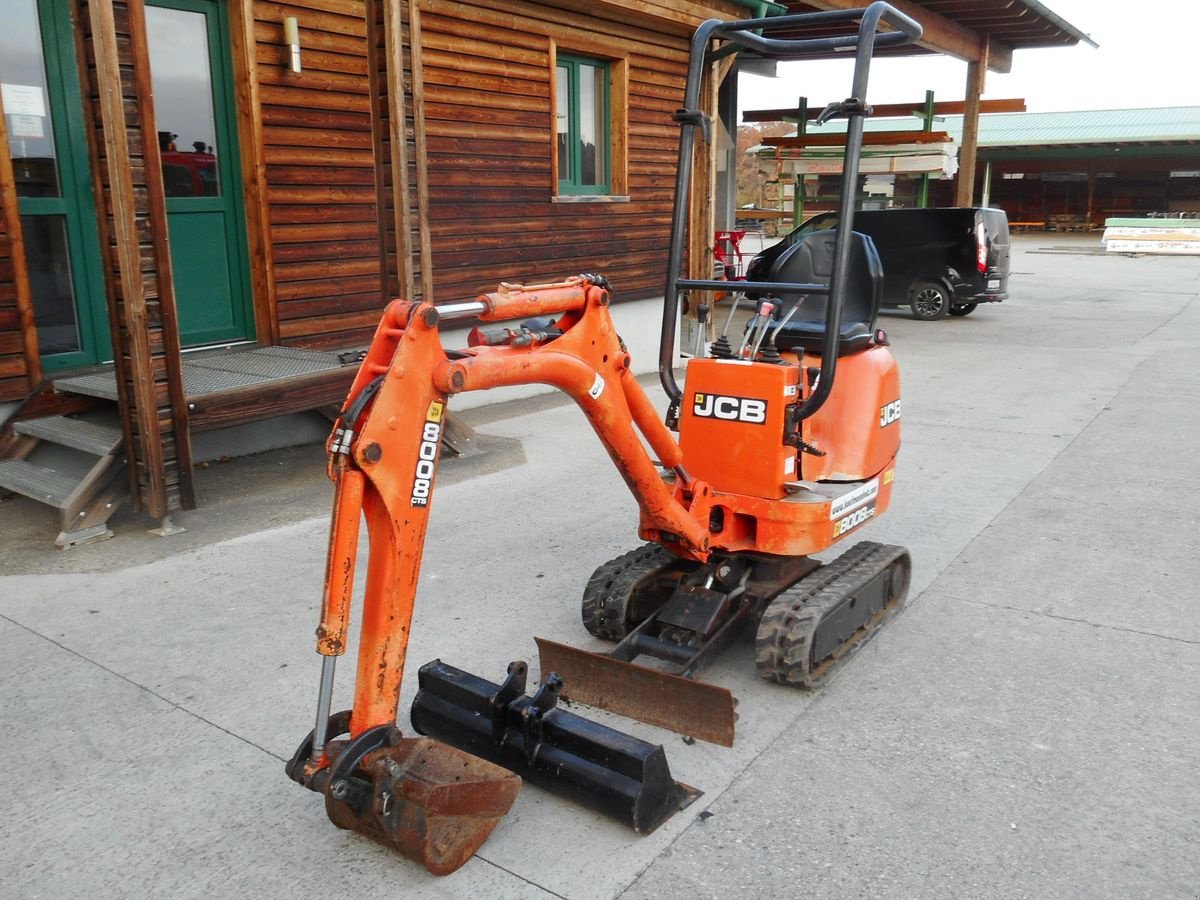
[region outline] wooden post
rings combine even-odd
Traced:
[[[169,513],[165,476],[164,448],[159,427],[145,287],[140,261],[137,204],[130,161],[130,138],[125,111],[115,11],[112,2],[91,0],[86,7],[91,29],[91,44],[95,59],[98,105],[107,175],[111,256],[114,266],[108,283],[120,290],[121,297],[110,296],[109,310],[115,329],[125,337],[125,346],[114,344],[114,354],[128,355],[128,384],[118,379],[118,389],[126,394],[125,406],[133,417],[139,446],[127,448],[143,479],[140,500],[147,514],[161,519]]]
[[[410,298],[414,297],[412,223],[409,190],[409,156],[407,147],[401,0],[371,0],[366,8],[370,65],[371,92],[378,214],[380,235],[381,287],[384,303],[396,296]],[[387,238],[389,227],[395,232],[395,246],[390,249]]]
[[[955,205],[961,207],[971,207],[973,198],[977,155],[980,98],[984,88],[988,62],[987,53],[987,45],[985,41],[980,59],[968,63],[963,131],[958,173],[956,185]]]
[[[279,344],[279,324],[274,267],[274,253],[271,235],[263,127],[255,33],[254,0],[234,0],[229,6],[236,113],[245,205],[247,240],[256,334],[258,344]]]
[[[135,94],[137,101],[148,199],[147,203],[163,341],[162,362],[167,382],[167,394],[171,415],[170,430],[173,434],[182,509],[192,509],[196,506],[192,470],[192,455],[187,403],[182,371],[182,354],[169,241],[165,189],[162,176],[162,164],[155,120],[144,0],[128,0]],[[156,421],[155,436],[161,441],[161,430]]]
[[[429,165],[427,149],[420,5],[419,0],[410,0],[409,11],[409,40],[414,122],[414,146],[416,169],[416,186],[420,265],[420,299],[427,302],[434,302],[432,258],[432,245],[429,226],[430,205],[428,183]]]
[[[711,65],[705,73],[701,88],[701,109],[712,123],[711,140],[707,143],[699,139],[695,147],[689,230],[689,270],[692,278],[707,280],[713,278],[715,261],[713,250],[713,241],[715,230],[714,199],[716,184],[716,157],[720,140],[717,116],[719,87],[732,65],[732,58],[727,58]],[[713,317],[710,311],[707,329],[709,338],[713,337]],[[706,294],[706,303],[712,308],[711,294]],[[692,303],[693,315],[698,304]]]

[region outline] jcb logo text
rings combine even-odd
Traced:
[[[765,424],[767,402],[761,399],[747,398],[701,393],[696,393],[693,399],[693,414],[698,417],[711,418],[730,421],[738,421],[753,424]]]
[[[901,416],[901,401],[897,399],[880,408],[880,427],[883,428],[899,420]]]

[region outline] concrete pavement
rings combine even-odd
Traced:
[[[815,696],[764,683],[753,672],[752,652],[738,646],[709,675],[740,697],[737,746],[685,745],[678,736],[626,720],[604,719],[666,746],[676,776],[706,792],[694,806],[645,839],[531,787],[464,870],[438,880],[368,842],[332,828],[317,797],[291,785],[281,770],[310,723],[319,667],[311,645],[322,574],[323,487],[303,491],[299,508],[263,516],[254,528],[239,520],[239,537],[179,547],[165,541],[122,561],[122,539],[72,551],[70,566],[23,544],[0,581],[0,712],[13,737],[9,815],[0,822],[0,894],[10,896],[726,896],[1193,897],[1200,885],[1200,621],[1194,606],[1197,526],[1192,448],[1200,440],[1200,386],[1192,366],[1200,345],[1200,262],[1033,253],[1046,239],[1022,239],[1014,256],[1013,300],[962,319],[920,324],[899,314],[884,316],[904,377],[904,447],[892,510],[861,537],[907,545],[915,558],[910,607],[831,684]],[[533,401],[496,413],[471,411],[499,451],[438,485],[411,649],[406,708],[418,665],[435,657],[497,680],[510,658],[534,658],[533,634],[599,648],[578,625],[578,592],[593,567],[636,543],[633,501],[574,407]],[[0,555],[17,505],[0,506]],[[303,458],[293,477],[320,478],[316,461]],[[223,514],[209,506],[191,514],[190,528]],[[339,701],[349,699],[351,666],[343,666]],[[254,504],[229,500],[254,523]]]

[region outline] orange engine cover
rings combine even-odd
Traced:
[[[777,500],[786,495],[784,483],[798,479],[795,448],[783,444],[787,405],[798,403],[800,370],[796,365],[781,365],[737,360],[693,359],[688,363],[680,415],[679,432],[685,467],[691,475],[710,484],[714,490]]]
[[[824,456],[801,454],[801,475],[807,481],[855,481],[874,477],[895,458],[900,443],[900,385],[898,367],[894,358],[885,346],[874,346],[868,350],[838,359],[831,395],[818,412],[803,423],[802,432],[805,442],[825,452]],[[803,360],[804,367],[820,367],[820,358],[806,355]]]

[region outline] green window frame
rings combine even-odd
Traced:
[[[562,195],[606,195],[610,193],[612,180],[611,139],[611,84],[609,63],[586,57],[558,54],[556,60],[555,135],[557,143],[557,176],[558,193]]]

